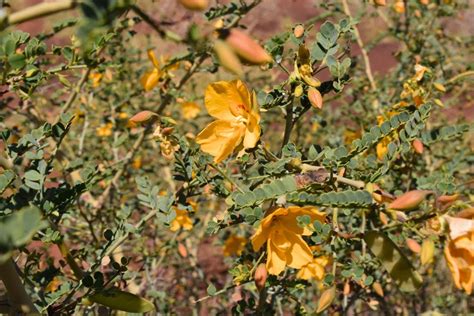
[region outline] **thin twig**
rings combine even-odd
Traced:
[[[376,90],[377,89],[375,81],[373,76],[369,58],[363,42],[358,29],[354,24],[353,28],[357,43],[360,47],[362,56],[365,64],[365,71],[371,86],[372,90]],[[343,8],[345,14],[352,19],[353,19],[347,0],[342,0]]]

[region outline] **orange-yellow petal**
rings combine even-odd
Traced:
[[[261,132],[260,127],[256,119],[253,115],[251,115],[246,129],[245,132],[244,140],[243,144],[246,149],[255,147],[260,137]]]
[[[286,254],[276,247],[273,243],[269,241],[267,244],[267,258],[266,267],[269,274],[278,275],[285,269],[286,263]]]
[[[147,92],[152,90],[158,83],[160,76],[159,70],[155,68],[151,71],[147,72],[141,77],[140,81],[143,87]]]
[[[202,131],[196,136],[196,142],[201,145],[201,150],[215,157],[214,160],[217,163],[227,158],[240,143],[244,134],[244,125],[236,125],[229,121],[218,120],[211,123]]]
[[[295,234],[287,234],[287,238],[291,245],[290,249],[286,253],[287,258],[286,260],[288,266],[298,269],[311,262],[313,258],[311,250],[304,240],[303,240],[301,236]]]
[[[205,94],[205,105],[210,115],[218,119],[225,120],[235,120],[236,117],[231,109],[245,108],[250,112],[250,95],[246,86],[239,80],[235,80],[233,81],[221,81],[210,84],[207,88]]]
[[[194,119],[199,113],[200,111],[200,106],[197,104],[193,102],[184,102],[181,106],[182,114],[185,119],[188,120]]]
[[[154,53],[152,49],[149,49],[147,52],[148,57],[149,59],[152,63],[155,68],[159,69],[160,67],[160,66],[159,62]]]

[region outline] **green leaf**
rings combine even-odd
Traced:
[[[215,295],[215,294],[217,291],[216,287],[215,287],[211,282],[207,288],[207,291],[208,295],[212,296]]]
[[[381,261],[382,265],[396,282],[400,290],[406,292],[411,292],[416,290],[421,286],[423,281],[421,276],[413,267],[409,260],[404,256],[400,250],[392,240],[381,232],[371,231],[365,235],[364,239],[372,253]]]
[[[24,176],[25,178],[31,181],[38,181],[42,179],[42,176],[38,171],[34,170],[30,170],[26,172]]]
[[[6,170],[1,176],[0,174],[0,194],[4,192],[5,190],[11,183],[15,178],[15,173],[10,170]]]
[[[103,305],[110,308],[114,310],[119,310],[132,313],[142,313],[149,312],[155,309],[153,303],[134,294],[128,292],[122,291],[116,288],[112,288],[98,293],[95,293],[87,298],[91,301]]]
[[[17,248],[26,245],[31,239],[37,231],[45,227],[46,223],[42,219],[41,211],[36,206],[28,206],[9,215],[0,218],[0,263],[4,260],[8,259],[8,253]]]
[[[9,55],[8,62],[12,68],[16,69],[20,69],[24,67],[26,64],[26,60],[24,55],[22,54],[14,54],[10,56]]]

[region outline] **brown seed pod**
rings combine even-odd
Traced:
[[[405,193],[395,199],[388,207],[390,209],[404,211],[412,210],[418,207],[428,194],[432,194],[432,191],[422,190],[414,190]]]
[[[269,63],[273,60],[270,55],[253,39],[243,32],[237,29],[232,29],[227,33],[229,34],[225,37],[225,41],[234,51],[241,59],[251,64],[256,64],[256,65]]]
[[[151,111],[145,110],[146,111],[142,111],[136,114],[129,119],[130,122],[137,123],[141,123],[149,121],[152,117],[157,116],[159,115]]]
[[[419,243],[413,239],[409,238],[406,241],[406,243],[408,247],[412,252],[416,253],[420,253],[421,251],[421,247]]]
[[[221,40],[217,40],[214,44],[214,50],[222,66],[229,71],[239,76],[239,77],[243,76],[242,64],[237,56],[229,45],[225,42]]]

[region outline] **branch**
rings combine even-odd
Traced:
[[[17,272],[15,263],[10,259],[7,262],[0,264],[0,278],[3,282],[6,289],[10,307],[10,315],[23,314],[38,313],[37,309],[32,302],[31,299],[26,291],[22,282]]]
[[[79,4],[79,0],[60,0],[62,1],[50,2],[44,2],[13,13],[7,16],[5,22],[0,24],[0,31],[11,25],[17,24],[32,20],[38,18],[55,14],[65,11],[73,9]]]
[[[356,38],[357,43],[361,50],[361,52],[365,65],[365,71],[366,73],[372,89],[374,92],[377,88],[374,79],[367,51],[364,46],[364,44],[361,38],[358,28],[355,25],[353,26],[354,30],[354,34]],[[345,14],[353,20],[353,17],[351,13],[350,9],[348,5],[347,0],[342,0],[343,8]]]

